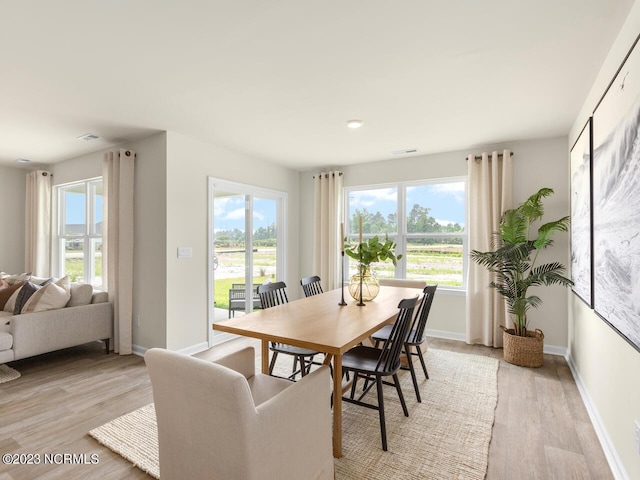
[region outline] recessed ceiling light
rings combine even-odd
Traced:
[[[78,137],[77,138],[81,140],[89,141],[93,141],[98,139],[101,138],[97,135],[91,133],[87,133]]]
[[[349,120],[347,121],[347,125],[349,128],[356,129],[361,127],[363,123],[363,121],[362,120],[352,119],[354,120]]]
[[[16,162],[19,163],[30,163],[31,161],[31,160],[24,158],[20,158],[16,159]]]

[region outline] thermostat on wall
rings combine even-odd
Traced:
[[[181,259],[192,258],[192,247],[178,247],[178,258]]]

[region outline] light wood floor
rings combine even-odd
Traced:
[[[47,454],[77,454],[98,455],[99,463],[95,465],[0,465],[0,480],[63,479],[148,479],[152,478],[96,442],[86,432],[121,415],[152,402],[151,388],[142,357],[105,355],[100,343],[96,343],[11,363],[23,375],[20,379],[0,385],[0,453]],[[489,456],[487,480],[560,479],[564,480],[613,479],[612,475],[568,367],[563,358],[545,355],[545,365],[537,370],[512,366],[501,360],[498,376],[499,397]],[[429,339],[429,347],[501,358],[501,350],[438,339]],[[260,351],[258,341],[239,339],[216,347],[223,354],[250,343]]]

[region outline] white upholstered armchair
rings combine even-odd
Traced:
[[[145,356],[152,384],[158,427],[160,473],[162,480],[185,479],[265,479],[334,479],[334,466],[332,453],[329,367],[322,367],[295,383],[255,372],[255,351],[249,347],[212,362],[161,349],[150,349]]]

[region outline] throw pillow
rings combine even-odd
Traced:
[[[7,300],[4,300],[4,311],[13,313],[17,296],[20,290],[24,283],[25,282],[19,282],[8,287],[8,291],[2,290],[0,295],[4,296],[6,295]],[[0,300],[0,303],[2,303],[2,300]]]
[[[25,273],[13,275],[9,275],[4,277],[3,280],[7,282],[11,285],[16,284],[14,283],[24,282],[29,280],[31,276],[31,272],[27,273]]]
[[[9,285],[8,283],[3,280],[0,280],[0,310],[4,309],[6,304],[9,299],[14,293],[16,291],[22,286],[22,283],[18,283],[13,285]]]
[[[22,309],[32,295],[42,287],[31,282],[27,281],[20,289],[17,297],[15,303],[13,313],[15,316],[21,313]]]
[[[87,305],[91,303],[92,299],[93,291],[93,287],[89,284],[85,284],[73,283],[70,290],[71,294],[69,301],[66,306],[68,307],[77,306]]]
[[[21,313],[29,313],[64,308],[69,300],[70,296],[70,279],[66,276],[54,283],[50,283],[35,292],[23,307]]]

